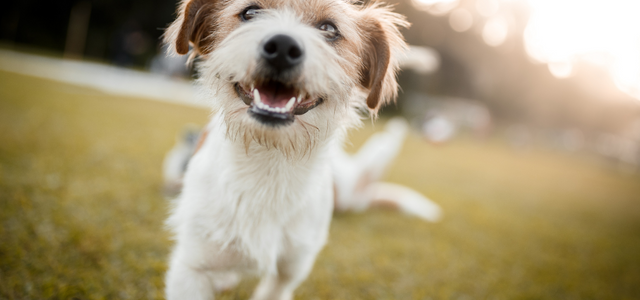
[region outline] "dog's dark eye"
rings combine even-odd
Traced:
[[[323,23],[317,28],[322,31],[325,36],[327,40],[332,41],[336,40],[340,35],[338,30],[335,24],[329,21]]]
[[[240,19],[243,21],[247,21],[253,18],[259,13],[260,9],[260,7],[253,5],[244,9],[240,14]]]

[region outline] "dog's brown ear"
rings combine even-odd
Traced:
[[[200,54],[207,54],[212,50],[211,47],[214,41],[214,34],[217,0],[184,0],[178,8],[178,18],[170,25],[165,34],[165,43],[175,46],[175,51],[179,54],[187,54],[189,51],[189,42],[193,44],[195,51]]]
[[[398,29],[398,26],[407,27],[409,25],[401,15],[391,12],[389,8],[377,5],[374,5],[363,9],[363,16],[360,25],[364,40],[364,46],[361,53],[362,63],[360,83],[364,88],[369,90],[369,94],[366,100],[368,107],[375,112],[384,103],[394,100],[397,95],[397,87],[396,74],[398,67],[397,57],[406,49],[406,45]]]

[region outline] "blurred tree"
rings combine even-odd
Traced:
[[[0,40],[6,44],[26,45],[62,53],[64,51],[72,9],[78,2],[90,2],[91,8],[88,29],[83,53],[85,57],[102,60],[119,61],[119,56],[127,47],[123,41],[127,39],[131,42],[128,50],[131,56],[126,65],[145,66],[157,50],[156,45],[166,26],[173,20],[177,1],[173,0],[156,1],[152,0],[135,0],[131,1],[119,0],[60,1],[24,0],[6,2],[0,12]],[[127,33],[135,35],[126,37]]]

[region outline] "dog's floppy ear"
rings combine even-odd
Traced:
[[[212,50],[211,47],[214,41],[214,35],[217,0],[183,0],[178,9],[178,17],[169,27],[166,32],[164,39],[167,44],[175,46],[175,51],[179,54],[187,54],[189,51],[189,41],[193,44],[195,51],[200,54],[207,54]]]
[[[399,26],[408,27],[409,23],[405,21],[404,17],[398,14],[391,12],[389,8],[375,4],[362,10],[363,14],[360,24],[360,29],[363,36],[364,46],[361,53],[362,63],[360,83],[364,88],[369,90],[369,94],[366,100],[368,107],[375,112],[382,104],[392,100],[397,96],[397,90],[396,73],[398,69],[398,65],[397,58],[407,47],[398,29]]]

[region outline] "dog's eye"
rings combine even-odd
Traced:
[[[240,14],[240,19],[243,21],[247,21],[253,18],[259,13],[260,9],[260,7],[253,5],[244,9]]]
[[[327,40],[332,41],[337,39],[340,35],[338,30],[335,24],[329,21],[323,23],[317,28],[322,31],[327,39]]]

